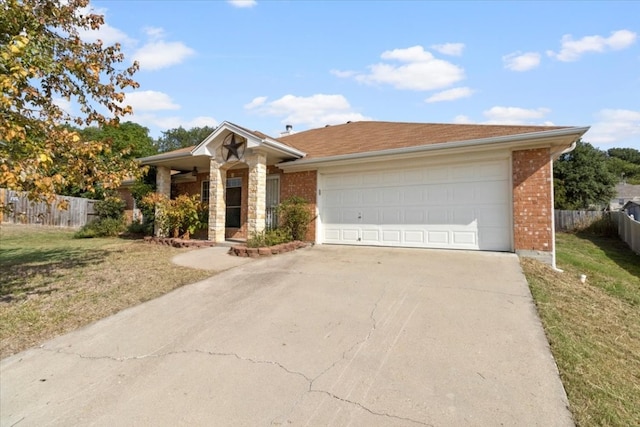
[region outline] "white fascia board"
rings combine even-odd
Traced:
[[[262,140],[262,144],[268,147],[281,152],[287,155],[290,155],[295,157],[302,158],[306,156],[305,152],[301,151],[282,143],[272,139],[267,138]]]
[[[356,153],[313,159],[302,159],[289,162],[283,162],[275,165],[286,172],[291,172],[317,169],[324,166],[335,166],[353,163],[363,163],[379,157],[386,157],[397,159],[415,157],[416,154],[447,153],[447,154],[462,153],[466,151],[490,150],[499,148],[504,149],[516,149],[521,150],[526,149],[559,146],[568,147],[588,131],[590,127],[573,127],[567,128],[515,135],[441,143],[361,153]]]
[[[209,143],[223,132],[225,131],[229,131],[239,135],[247,139],[247,146],[258,147],[263,145],[267,147],[281,152],[287,155],[299,158],[304,157],[305,153],[269,138],[261,139],[257,138],[254,134],[230,122],[225,121],[216,128],[217,129],[190,152],[193,156],[204,155],[213,156],[208,147]]]
[[[191,157],[192,155],[190,152],[186,151],[185,152],[175,153],[164,153],[137,159],[137,161],[143,165],[151,164],[173,160],[182,158]]]

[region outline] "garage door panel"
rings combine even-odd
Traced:
[[[334,243],[443,248],[494,250],[511,250],[510,190],[509,163],[505,160],[444,166],[401,169],[390,171],[370,171],[365,173],[325,175],[321,178],[322,192],[320,217],[322,225],[324,243]],[[327,182],[332,187],[327,189]]]
[[[401,190],[403,195],[402,200],[403,205],[406,206],[423,205],[425,200],[425,192],[422,186],[418,186],[414,185],[415,186],[408,187],[403,190]]]
[[[450,232],[447,230],[431,230],[427,232],[428,239],[427,242],[428,244],[437,246],[444,245],[448,246],[450,242]]]
[[[426,242],[426,231],[422,230],[409,230],[404,232],[404,242],[411,245],[424,245]]]

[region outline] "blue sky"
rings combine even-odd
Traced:
[[[84,34],[88,38],[100,38],[106,43],[120,42],[128,62],[138,60],[141,68],[135,77],[141,87],[126,97],[135,112],[129,119],[148,127],[155,138],[171,127],[214,126],[226,120],[276,137],[290,123],[296,131],[349,121],[368,120],[444,123],[482,123],[592,126],[583,139],[601,148],[640,146],[640,2],[450,2],[392,1],[92,1],[92,8],[105,15],[105,24],[97,34]]]

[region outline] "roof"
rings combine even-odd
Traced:
[[[415,123],[368,121],[360,121],[314,129],[279,137],[277,140],[307,153],[306,159],[327,157],[435,144],[491,138],[570,128],[566,126],[527,126],[505,125],[449,124]]]
[[[640,185],[635,185],[624,183],[620,183],[616,185],[616,198],[622,198],[627,199],[640,198]]]

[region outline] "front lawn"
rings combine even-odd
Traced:
[[[0,227],[0,326],[0,357],[4,357],[38,344],[57,335],[73,330],[126,308],[157,297],[178,287],[195,282],[209,276],[214,273],[176,266],[169,261],[172,257],[184,250],[148,244],[138,240],[127,240],[115,238],[73,239],[73,231],[59,228],[3,224]]]
[[[559,233],[557,237],[557,265],[564,273],[555,272],[548,266],[523,258],[522,265],[531,289],[565,387],[576,423],[580,426],[640,426],[640,256],[634,254],[627,245],[616,237],[602,237],[585,234],[580,235]],[[587,275],[585,284],[580,282],[581,274]]]

